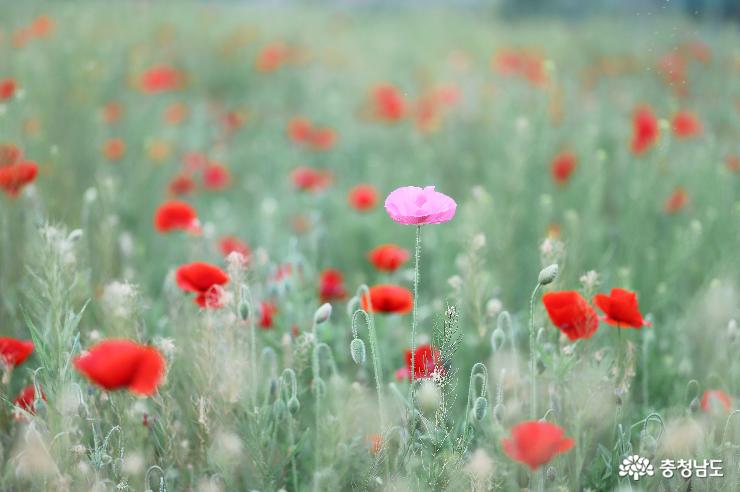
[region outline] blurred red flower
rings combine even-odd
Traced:
[[[12,98],[16,90],[16,84],[15,79],[8,78],[0,80],[0,101],[8,100],[8,99]]]
[[[333,129],[326,127],[315,127],[311,121],[303,117],[298,116],[293,118],[288,122],[287,133],[290,139],[297,144],[305,145],[315,150],[329,150],[334,146],[336,139],[336,135]]]
[[[35,404],[36,396],[36,391],[35,386],[32,384],[23,388],[14,400],[14,405],[33,415],[36,410]],[[41,399],[46,402],[46,397],[43,391],[41,391]]]
[[[511,431],[511,439],[502,439],[503,450],[510,458],[525,464],[534,470],[547,463],[556,455],[570,450],[574,444],[574,440],[565,436],[564,430],[557,425],[546,421],[527,421],[515,425]]]
[[[291,58],[291,51],[283,42],[272,42],[263,47],[261,51],[259,52],[255,61],[255,66],[258,71],[265,73],[276,71],[286,62]]]
[[[119,138],[111,138],[106,141],[103,147],[103,153],[106,158],[113,161],[119,160],[124,156],[126,147],[124,141]]]
[[[702,126],[697,116],[693,113],[686,111],[679,111],[674,116],[672,122],[672,128],[675,135],[681,138],[687,138],[698,135],[702,133]]]
[[[293,118],[288,122],[287,133],[291,140],[297,143],[306,143],[309,139],[313,128],[311,122],[306,118],[298,116]]]
[[[359,211],[367,211],[372,209],[377,205],[378,197],[378,192],[376,188],[369,184],[359,184],[351,189],[348,194],[348,202],[353,208]]]
[[[377,270],[391,272],[395,271],[409,259],[410,255],[409,251],[395,244],[384,244],[378,246],[369,252],[368,257],[370,262],[374,265]]]
[[[272,328],[273,324],[273,318],[277,313],[277,307],[274,303],[267,301],[262,301],[260,304],[260,314],[259,327],[263,329],[268,329]]]
[[[119,121],[123,114],[123,109],[120,103],[114,101],[110,101],[103,107],[102,112],[102,117],[103,121],[107,124],[113,124]]]
[[[374,312],[394,314],[406,314],[412,311],[413,305],[413,298],[412,294],[408,289],[395,285],[383,284],[370,287],[369,292],[369,300],[367,295],[363,295],[361,300],[362,308],[369,312]]]
[[[669,214],[677,213],[684,209],[689,202],[688,192],[682,187],[678,185],[671,194],[666,200],[664,204],[664,211]]]
[[[196,186],[195,182],[189,175],[185,174],[181,174],[174,177],[170,182],[168,186],[169,193],[174,196],[180,196],[187,195],[191,193],[195,190]]]
[[[319,290],[319,296],[322,302],[329,302],[339,300],[346,299],[347,293],[343,284],[343,274],[337,269],[327,269],[320,273]]]
[[[406,101],[398,88],[390,84],[381,84],[374,87],[371,92],[371,99],[372,115],[377,119],[390,122],[394,122],[400,120],[406,115],[407,107]]]
[[[38,173],[38,167],[36,163],[32,162],[18,162],[0,167],[0,187],[9,197],[16,197],[24,187],[34,181]]]
[[[187,104],[180,102],[176,102],[169,105],[165,110],[164,119],[167,124],[174,125],[179,125],[187,118],[189,111]]]
[[[633,127],[633,134],[631,146],[633,153],[637,155],[644,153],[652,147],[659,137],[659,130],[658,121],[650,106],[643,105],[638,107],[634,112],[632,121]]]
[[[729,395],[727,395],[723,390],[706,390],[701,399],[701,407],[705,412],[715,414],[723,413],[729,413],[732,408],[732,401]]]
[[[229,169],[225,166],[216,162],[210,162],[202,171],[203,184],[206,189],[213,190],[221,190],[229,186],[231,179],[231,175]]]
[[[596,294],[593,299],[594,304],[605,313],[604,321],[608,324],[626,328],[627,327],[640,328],[643,326],[651,326],[651,323],[644,320],[639,310],[636,293],[620,288],[612,288],[609,295],[603,294]]]
[[[139,79],[139,87],[143,92],[151,94],[175,91],[179,89],[183,86],[185,79],[184,73],[171,66],[162,64],[151,67],[142,74]]]
[[[195,209],[185,202],[175,200],[171,200],[159,206],[155,213],[154,220],[154,224],[157,231],[161,233],[165,233],[177,230],[184,230],[194,234],[200,234],[200,224]]]
[[[34,343],[30,340],[22,340],[9,337],[0,337],[0,361],[4,363],[7,366],[13,367],[21,364],[30,356],[34,349]]]
[[[542,298],[543,303],[553,324],[572,341],[591,338],[598,328],[598,317],[596,312],[586,300],[577,291],[555,291],[545,293]]]
[[[740,172],[740,156],[733,154],[728,154],[725,158],[725,164],[728,170],[731,172],[737,173]]]
[[[0,167],[15,163],[19,161],[22,157],[23,153],[20,148],[13,144],[0,144]]]
[[[423,379],[432,377],[435,372],[439,375],[444,375],[444,369],[441,363],[441,354],[438,349],[428,344],[418,345],[414,353],[414,372],[414,379]],[[412,352],[408,348],[404,353],[405,367],[397,370],[395,374],[396,378],[400,380],[405,379],[411,380],[412,369]]]
[[[225,257],[234,252],[238,253],[247,258],[249,258],[251,251],[249,245],[237,237],[232,235],[222,237],[219,241],[219,249]]]
[[[220,299],[212,295],[216,288],[227,283],[229,279],[227,274],[215,265],[203,262],[196,262],[180,266],[176,272],[176,283],[183,290],[187,292],[193,292],[197,294],[193,301],[203,308],[216,308],[221,306]]]
[[[331,172],[327,170],[318,169],[302,166],[302,167],[295,168],[291,174],[291,179],[295,187],[303,191],[318,192],[327,188],[333,182],[333,176]]]
[[[107,390],[127,389],[132,393],[146,396],[154,394],[162,380],[165,370],[165,359],[158,350],[153,347],[139,344],[131,340],[119,339],[109,339],[96,344],[86,352],[74,358],[73,363],[76,369],[93,383]]]
[[[574,154],[568,151],[563,151],[555,156],[551,163],[551,171],[552,179],[558,184],[562,185],[568,182],[577,165],[577,160]]]

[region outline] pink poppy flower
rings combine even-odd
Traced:
[[[435,191],[434,185],[423,188],[412,186],[398,188],[390,193],[385,201],[386,211],[393,220],[401,224],[413,225],[436,224],[446,222],[452,219],[455,215],[457,204],[451,197]]]

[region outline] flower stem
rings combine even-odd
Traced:
[[[530,343],[529,345],[530,353],[531,400],[530,401],[531,406],[530,413],[531,420],[535,420],[537,415],[537,410],[536,375],[536,355],[535,346],[536,340],[533,315],[534,315],[534,302],[540,285],[539,282],[534,289],[530,301],[529,325]]]
[[[418,301],[419,268],[419,264],[421,253],[421,225],[417,225],[416,231],[415,252],[414,284],[412,318],[411,337],[411,373],[410,377],[411,383],[410,389],[411,423],[411,438],[408,440],[410,445],[414,439],[414,430],[416,422],[416,416],[414,396],[415,364],[415,357],[416,345],[415,341],[416,335],[417,311]]]

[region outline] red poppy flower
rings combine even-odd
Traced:
[[[511,431],[511,439],[502,439],[503,450],[510,458],[525,464],[534,470],[547,463],[556,455],[570,450],[574,444],[574,440],[564,436],[564,430],[557,425],[546,421],[527,421],[515,425]]]
[[[221,164],[213,162],[211,162],[202,170],[203,184],[205,188],[211,190],[220,190],[228,186],[231,180],[231,176],[228,168]]]
[[[12,98],[16,90],[16,81],[10,78],[0,80],[0,101],[8,100],[8,99]]]
[[[11,144],[0,144],[0,167],[5,166],[10,164],[14,164],[19,161],[23,157],[23,153],[21,149],[15,145]]]
[[[598,328],[598,318],[596,312],[582,296],[577,291],[558,291],[545,293],[542,298],[543,303],[553,324],[572,341],[591,338]]]
[[[186,195],[191,193],[195,190],[196,186],[195,181],[191,177],[186,174],[181,174],[175,177],[169,182],[168,189],[170,194],[176,196],[181,196]]]
[[[139,344],[131,340],[119,339],[109,339],[96,344],[86,352],[74,358],[73,363],[77,370],[93,383],[107,390],[127,389],[133,393],[146,396],[154,394],[162,380],[165,372],[165,360],[161,353],[153,347]]]
[[[164,203],[156,210],[154,218],[154,225],[158,232],[163,233],[170,232],[176,230],[183,230],[198,234],[200,231],[200,225],[195,210],[188,204],[181,201],[173,200]]]
[[[593,299],[594,304],[605,313],[604,321],[609,324],[621,327],[628,327],[639,328],[652,325],[644,319],[639,311],[637,297],[635,293],[619,288],[612,288],[609,295],[603,294],[596,294]]]
[[[140,76],[139,83],[139,87],[143,92],[151,94],[173,91],[180,89],[184,83],[185,78],[183,72],[173,67],[166,65],[155,65],[147,70]]]
[[[35,386],[31,384],[22,389],[14,401],[14,405],[33,415],[36,409],[35,407],[36,393]],[[47,400],[43,391],[41,391],[41,399],[45,401]]]
[[[115,101],[111,101],[104,106],[102,112],[102,117],[103,121],[107,124],[113,124],[119,121],[123,113],[123,110],[121,104]]]
[[[280,42],[272,42],[264,47],[259,53],[255,61],[255,65],[258,71],[266,73],[275,71],[281,67],[290,57],[290,51],[287,46]]]
[[[675,135],[681,138],[687,138],[701,134],[702,130],[702,126],[697,116],[693,113],[686,111],[679,111],[674,116],[672,122],[672,128]]]
[[[315,150],[328,150],[332,148],[336,141],[336,134],[332,128],[314,128],[309,135],[309,145]]]
[[[413,297],[411,292],[407,289],[403,287],[395,285],[375,285],[369,289],[369,305],[367,295],[363,295],[361,304],[363,309],[369,312],[375,312],[397,314],[406,314],[412,311],[413,305]]]
[[[182,163],[184,167],[186,172],[195,172],[201,170],[208,164],[208,160],[206,156],[202,153],[198,152],[188,152],[183,155],[182,159]]]
[[[414,379],[420,379],[431,378],[435,372],[440,375],[444,373],[444,369],[441,364],[441,353],[437,348],[428,344],[424,344],[417,347],[414,353]],[[398,370],[395,375],[397,379],[403,379],[407,378],[411,381],[412,351],[407,349],[404,353],[404,358],[406,367]]]
[[[220,303],[219,299],[212,299],[209,297],[217,287],[226,284],[229,280],[228,275],[216,266],[203,262],[195,262],[180,266],[176,272],[176,284],[183,290],[187,292],[193,292],[197,294],[194,300],[199,306],[213,308],[220,307]]]
[[[219,249],[225,257],[234,252],[241,254],[246,258],[250,257],[251,251],[249,245],[237,237],[235,236],[223,236],[219,242]]]
[[[260,301],[260,316],[259,327],[263,329],[268,329],[272,328],[273,324],[273,318],[277,312],[277,307],[275,304],[268,301]]]
[[[327,188],[333,182],[333,176],[331,172],[327,170],[323,170],[306,167],[297,167],[291,174],[291,179],[295,187],[301,190],[313,192],[318,192]]]
[[[305,143],[309,140],[312,130],[313,130],[311,122],[307,119],[302,117],[294,117],[288,122],[287,132],[292,141],[299,143]]]
[[[336,300],[340,300],[346,298],[347,294],[343,284],[343,276],[340,270],[334,269],[327,269],[322,272],[320,276],[319,289],[319,296],[322,302],[328,302]]]
[[[666,213],[671,214],[678,213],[688,204],[689,200],[688,193],[684,188],[679,186],[675,188],[671,194],[666,200],[664,204],[664,209]]]
[[[552,179],[558,184],[562,185],[568,182],[569,179],[576,167],[577,163],[575,155],[568,151],[564,151],[555,156],[551,164],[551,171]]]
[[[106,158],[113,161],[121,159],[125,153],[125,144],[123,140],[119,138],[113,138],[106,141],[103,147],[103,153]]]
[[[637,155],[644,153],[656,142],[659,136],[659,130],[658,121],[650,106],[639,106],[633,114],[633,123],[632,152]]]
[[[408,250],[394,244],[383,244],[371,250],[368,256],[370,262],[374,265],[377,270],[391,272],[396,270],[409,260],[410,254]]]
[[[732,400],[723,390],[706,390],[701,399],[701,408],[708,413],[718,413],[717,410],[723,409],[725,413],[729,413],[732,408]]]
[[[733,154],[728,154],[725,158],[725,164],[728,170],[735,173],[740,173],[740,156]]]
[[[164,118],[165,122],[171,125],[179,125],[187,118],[189,111],[187,104],[180,102],[176,102],[169,105],[165,110],[164,114]]]
[[[407,110],[405,100],[399,89],[392,85],[388,84],[381,84],[372,89],[371,95],[373,116],[381,120],[392,122],[397,121],[404,117]]]
[[[367,211],[372,209],[377,205],[378,199],[378,194],[377,190],[374,186],[367,184],[360,184],[351,189],[348,194],[348,202],[353,208],[359,211]]]
[[[29,28],[30,33],[37,38],[43,38],[49,36],[53,32],[55,24],[53,20],[47,15],[42,14],[34,19]]]
[[[11,197],[16,197],[24,187],[34,181],[38,172],[38,167],[36,163],[32,162],[21,162],[0,167],[0,186],[7,195]]]
[[[22,364],[30,355],[34,349],[34,345],[32,341],[28,340],[21,340],[9,337],[0,337],[0,359],[5,365],[13,367]]]

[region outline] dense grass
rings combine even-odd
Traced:
[[[500,23],[487,12],[273,10],[228,6],[92,4],[42,5],[3,4],[0,25],[0,78],[13,77],[21,88],[12,100],[0,103],[0,143],[13,143],[41,167],[37,180],[18,197],[0,196],[0,334],[35,340],[35,355],[3,379],[0,419],[1,490],[410,490],[610,489],[637,486],[616,474],[618,464],[634,450],[658,463],[664,457],[724,459],[724,479],[645,478],[639,485],[649,490],[736,490],[740,480],[740,416],[701,410],[697,399],[709,388],[740,395],[738,345],[740,210],[738,174],[725,165],[726,156],[740,153],[739,34],[734,26],[690,24],[679,18]],[[412,400],[408,382],[393,377],[410,345],[411,315],[374,315],[383,407],[378,409],[370,339],[360,315],[356,325],[367,347],[366,362],[358,368],[349,356],[354,292],[361,284],[396,283],[413,288],[413,259],[395,274],[376,272],[365,256],[376,245],[393,241],[413,252],[415,228],[394,223],[380,206],[361,214],[347,205],[347,190],[360,182],[376,186],[382,198],[398,186],[432,184],[458,202],[457,216],[449,223],[422,227],[417,342],[435,341],[451,364],[443,385],[420,387]],[[537,294],[531,321],[528,304],[542,267],[558,263],[558,279],[539,290],[580,290],[586,298],[617,286],[635,291],[652,328],[620,330],[602,323],[593,338],[570,344],[550,322]],[[70,358],[105,337],[152,342],[167,355],[167,377],[156,395],[146,399],[93,387],[70,366]],[[203,223],[203,235],[157,234],[151,220],[186,152],[200,151],[230,168],[232,183],[225,191],[199,191],[187,197]],[[577,444],[534,474],[502,452],[501,440],[515,423],[530,419],[530,348],[536,350],[538,401],[536,416],[557,423]],[[458,86],[462,97],[430,131],[422,131],[408,118],[393,124],[369,120],[364,106],[371,87],[392,82],[410,102],[441,83]],[[201,310],[175,286],[173,270],[192,261],[208,261],[229,270],[232,301],[222,309]],[[507,47],[526,47],[541,54],[549,82],[541,86],[492,70],[491,56]],[[663,55],[698,40],[710,48],[711,60],[688,62],[686,96],[665,83],[656,67]],[[298,114],[336,130],[338,141],[329,151],[311,151],[289,140],[284,128]],[[331,319],[312,330],[320,271],[340,268],[349,297],[334,303]],[[137,76],[156,63],[170,63],[188,74],[184,89],[152,96],[136,89]],[[661,134],[654,148],[639,156],[630,151],[632,110],[646,102],[661,119]],[[253,61],[268,43],[280,40],[299,48],[301,55],[273,73],[258,72]],[[288,176],[300,164],[332,170],[335,182],[321,194],[297,191]],[[228,233],[245,239],[254,249],[247,269],[223,259],[216,241]],[[34,414],[15,420],[12,401],[21,388],[35,381],[47,395]],[[56,23],[50,36],[13,47],[12,34],[44,12]],[[679,108],[696,112],[705,130],[700,136],[681,140],[671,132],[669,120]],[[578,157],[577,169],[565,185],[554,184],[548,165],[566,147]],[[272,328],[263,331],[241,318],[241,308],[258,318],[258,301],[270,298],[279,306]],[[685,187],[690,203],[677,213],[666,214],[663,203],[677,186]],[[108,138],[122,138],[127,151],[113,163],[100,151]],[[162,114],[174,103],[185,103],[190,114],[178,125],[166,123]],[[241,127],[227,134],[219,119],[227,110],[246,115]],[[113,100],[124,109],[119,123],[105,124],[100,111]],[[486,410],[479,420],[469,412],[487,381]],[[114,280],[133,284],[133,295],[110,295]],[[274,281],[277,266],[294,267],[286,281]],[[298,215],[311,223],[298,235],[292,224]],[[374,454],[371,435],[384,434],[382,451]],[[581,279],[589,270],[597,273],[598,283]],[[531,348],[529,322],[538,336]]]

